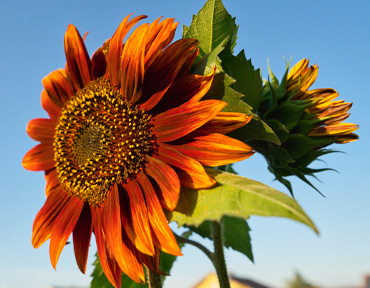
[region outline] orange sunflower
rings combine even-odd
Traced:
[[[207,175],[203,166],[215,167],[243,160],[253,154],[252,148],[239,141],[224,135],[248,123],[251,118],[239,113],[220,112],[227,104],[218,100],[201,100],[212,84],[214,73],[204,76],[190,74],[190,69],[198,54],[197,39],[183,39],[170,44],[173,39],[177,25],[173,19],[157,20],[150,24],[143,24],[133,31],[124,45],[123,40],[130,29],[145,16],[140,16],[130,20],[128,15],[110,39],[90,57],[79,33],[73,25],[69,26],[65,35],[66,67],[53,72],[43,79],[44,90],[41,95],[41,104],[51,118],[30,120],[26,131],[32,139],[41,142],[25,155],[22,166],[31,171],[45,171],[47,200],[34,220],[32,242],[35,249],[49,239],[51,264],[55,268],[62,250],[71,234],[77,263],[81,271],[85,272],[91,234],[95,234],[99,257],[106,276],[115,287],[119,287],[122,271],[136,282],[145,282],[143,265],[158,273],[160,250],[173,255],[182,255],[162,210],[175,210],[181,186],[195,189],[211,187],[216,182]]]

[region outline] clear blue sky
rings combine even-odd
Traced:
[[[345,152],[326,156],[320,166],[336,168],[341,173],[325,172],[320,177],[323,183],[314,180],[314,184],[328,197],[323,198],[309,187],[293,180],[296,198],[317,225],[321,233],[319,237],[303,225],[284,219],[253,217],[250,222],[255,264],[235,252],[227,252],[229,270],[239,276],[249,277],[275,287],[283,287],[286,280],[292,276],[294,270],[299,270],[308,280],[321,285],[329,286],[360,285],[364,273],[370,273],[370,202],[368,166],[370,162],[369,147],[370,141],[369,121],[370,93],[369,89],[370,45],[370,1],[364,1],[228,1],[224,0],[226,7],[240,25],[237,51],[243,49],[256,67],[262,67],[262,76],[267,77],[267,57],[273,70],[280,78],[284,70],[283,55],[295,63],[305,56],[321,67],[315,88],[333,87],[340,93],[340,98],[354,103],[349,120],[360,125],[360,141],[335,147]],[[0,2],[0,53],[1,57],[0,98],[0,196],[0,288],[44,288],[50,285],[88,285],[90,278],[80,273],[75,263],[72,245],[67,246],[62,253],[56,272],[51,267],[48,254],[48,243],[35,251],[31,245],[31,230],[33,219],[45,200],[43,192],[45,183],[42,173],[25,171],[21,165],[22,156],[37,143],[26,136],[25,128],[29,119],[46,116],[40,105],[41,79],[53,70],[64,66],[63,36],[69,23],[74,23],[81,32],[90,31],[85,44],[91,53],[110,37],[124,16],[132,12],[136,15],[147,14],[150,22],[160,16],[175,17],[180,24],[176,38],[181,37],[182,25],[189,25],[192,16],[203,6],[204,0],[170,1],[139,0],[133,1],[82,1],[78,0],[46,1],[9,0]],[[207,258],[194,248],[184,248],[184,257],[178,260],[165,287],[188,288],[213,269]],[[241,175],[258,180],[286,192],[285,188],[273,180],[262,157],[255,156],[235,166]],[[92,241],[87,275],[91,274],[96,246]]]

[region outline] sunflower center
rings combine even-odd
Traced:
[[[129,178],[133,178],[142,170],[146,162],[146,156],[155,153],[157,148],[156,139],[152,132],[151,116],[137,106],[125,101],[118,89],[112,86],[108,80],[103,77],[91,82],[65,104],[57,124],[54,139],[55,162],[59,180],[65,190],[71,195],[79,198],[94,206],[99,206],[105,201],[108,191],[114,183],[126,182]]]

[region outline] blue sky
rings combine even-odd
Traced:
[[[230,272],[257,280],[275,287],[282,287],[296,269],[314,283],[330,287],[361,284],[363,275],[370,272],[370,202],[368,178],[369,152],[369,116],[370,98],[369,94],[370,38],[370,1],[326,1],[225,1],[224,5],[240,26],[236,53],[243,48],[255,67],[262,67],[262,76],[267,77],[267,57],[275,74],[281,78],[285,66],[283,56],[295,63],[305,57],[320,66],[319,75],[314,88],[332,87],[340,93],[340,98],[354,103],[349,121],[360,125],[358,132],[360,140],[354,143],[333,147],[344,152],[326,156],[318,165],[337,169],[341,173],[325,172],[320,175],[321,183],[314,180],[314,184],[325,194],[325,199],[305,184],[292,180],[296,198],[318,227],[321,233],[319,237],[303,225],[284,219],[252,217],[250,223],[255,264],[236,252],[227,251],[226,255]],[[161,16],[174,17],[180,24],[176,38],[181,37],[182,25],[189,25],[192,17],[205,3],[199,0],[175,1],[151,1],[147,0],[125,1],[58,1],[36,1],[17,0],[1,2],[0,33],[1,44],[0,113],[0,196],[0,288],[16,288],[20,287],[43,288],[49,285],[88,285],[96,248],[92,241],[87,276],[80,273],[75,263],[72,245],[67,246],[62,253],[56,272],[50,266],[47,243],[35,251],[30,243],[33,218],[45,202],[43,173],[25,171],[20,164],[24,154],[37,143],[26,136],[25,128],[28,121],[34,118],[47,116],[40,106],[41,79],[52,71],[65,65],[63,37],[69,23],[73,23],[81,32],[90,31],[85,43],[91,53],[113,34],[120,21],[129,13],[149,15],[149,22]],[[207,258],[194,248],[186,247],[183,252],[184,256],[177,261],[165,287],[189,288],[213,269]],[[264,159],[257,155],[234,166],[241,175],[258,180],[286,192],[282,185],[273,181],[273,176],[267,171]]]

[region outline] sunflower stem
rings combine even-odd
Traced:
[[[181,243],[193,245],[194,246],[201,250],[202,252],[206,254],[209,259],[210,259],[212,263],[214,262],[213,257],[213,253],[204,246],[201,244],[195,241],[182,237],[178,235],[173,232],[174,235],[177,241]]]
[[[214,252],[213,263],[215,267],[219,282],[220,288],[230,288],[230,285],[227,270],[223,247],[222,223],[222,219],[219,223],[215,221],[211,221],[212,233],[214,245]]]
[[[147,269],[149,278],[148,284],[149,282],[149,288],[162,288],[162,282],[160,274],[156,273],[153,271],[149,269]]]

